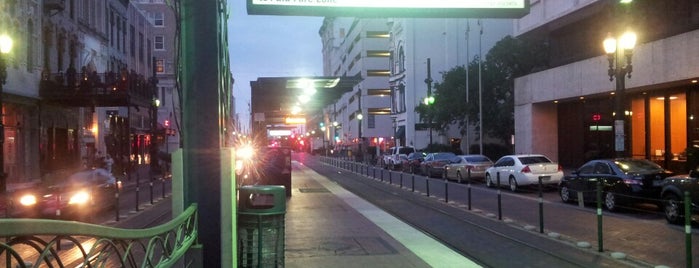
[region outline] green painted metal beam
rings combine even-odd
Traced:
[[[225,127],[221,103],[226,99],[222,93],[227,91],[227,55],[225,24],[226,1],[181,0],[180,9],[181,42],[180,61],[180,76],[182,94],[183,124],[182,132],[184,205],[198,203],[200,207],[199,225],[203,267],[224,267],[232,262],[230,252],[223,252],[231,249],[232,237],[222,237],[222,234],[230,234],[233,227],[227,217],[222,217],[222,164],[221,153],[224,142],[223,131]]]

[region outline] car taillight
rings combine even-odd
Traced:
[[[524,168],[522,168],[521,173],[529,173],[531,172],[531,168],[530,170],[529,166],[524,166]]]
[[[561,165],[559,163],[558,167],[558,171],[563,171],[563,169]]]

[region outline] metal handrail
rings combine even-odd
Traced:
[[[5,241],[0,243],[0,267],[71,267],[75,266],[88,267],[171,267],[182,258],[196,241],[198,232],[197,223],[197,204],[192,204],[181,214],[167,223],[150,228],[142,229],[123,229],[79,222],[38,219],[0,219],[0,235]],[[76,247],[69,253],[61,254],[62,241],[71,241]],[[75,261],[76,256],[80,256],[83,260]]]

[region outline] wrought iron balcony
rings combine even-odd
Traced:
[[[40,83],[40,96],[43,100],[51,103],[55,103],[67,106],[81,107],[120,106],[130,106],[134,105],[138,106],[147,107],[151,105],[151,100],[153,96],[153,85],[143,76],[133,72],[129,73],[125,71],[121,73],[110,72],[106,73],[86,72],[78,73],[69,71],[65,73],[44,74]]]
[[[68,221],[29,219],[0,219],[0,267],[163,267],[171,267],[180,260],[190,249],[195,242],[198,234],[197,221],[197,205],[193,204],[178,217],[162,225],[146,229],[121,229],[91,224]],[[61,245],[68,242],[76,246],[69,248]]]

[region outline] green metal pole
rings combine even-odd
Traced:
[[[224,240],[221,236],[222,231],[221,198],[220,194],[222,184],[220,155],[223,142],[220,116],[222,77],[227,70],[222,70],[221,62],[225,60],[222,54],[227,48],[221,46],[226,33],[221,31],[223,27],[222,14],[226,9],[221,6],[226,4],[221,1],[181,0],[181,41],[180,62],[183,118],[182,122],[184,187],[184,201],[185,207],[193,203],[199,203],[199,215],[198,219],[199,241],[202,245],[202,267],[231,267],[233,255],[229,252],[223,252],[221,248],[231,248],[231,245],[222,245],[223,242],[231,243],[229,236]],[[234,206],[229,213],[237,214]]]
[[[498,215],[498,220],[502,220],[502,203],[501,188],[500,190],[501,185],[500,180],[500,176],[499,171],[497,174],[496,172],[497,182],[497,197]]]
[[[692,262],[692,230],[691,223],[692,225],[691,208],[691,201],[690,194],[687,190],[684,193],[684,208],[685,230],[686,256],[686,267],[690,268],[693,267]]]
[[[412,174],[411,181],[411,191],[414,192],[415,190],[415,174]]]
[[[602,206],[602,184],[601,179],[598,179],[597,184],[596,198],[597,200],[597,207],[598,237],[598,250],[599,252],[603,252],[603,233],[602,229],[603,227]]]
[[[544,219],[543,200],[543,189],[542,176],[539,176],[538,179],[539,205],[539,217],[540,229],[540,233],[544,233]]]
[[[469,168],[467,174],[467,191],[468,205],[468,209],[469,211],[472,210],[472,205],[471,190],[472,192],[471,185],[471,168]]]

